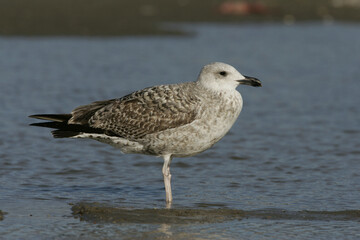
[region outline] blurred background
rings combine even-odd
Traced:
[[[294,0],[290,1],[286,0],[205,0],[158,0],[154,1],[142,0],[127,1],[121,0],[20,0],[0,0],[0,35],[83,35],[87,36],[98,35],[111,35],[116,36],[123,35],[156,34],[173,34],[180,33],[175,29],[161,29],[161,23],[168,22],[230,22],[234,23],[245,22],[283,22],[289,24],[299,21],[323,21],[328,22],[337,21],[356,22],[360,20],[360,0]]]

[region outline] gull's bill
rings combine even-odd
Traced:
[[[239,84],[247,85],[255,87],[261,87],[262,85],[261,81],[258,79],[253,77],[245,76],[244,76],[245,78],[240,80],[236,80],[240,83]]]

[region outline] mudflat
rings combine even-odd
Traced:
[[[142,209],[120,208],[122,207],[98,203],[92,203],[80,202],[72,206],[72,212],[75,217],[85,221],[96,223],[142,223],[161,224],[165,223],[170,224],[208,223],[216,223],[235,220],[241,220],[245,218],[252,218],[272,220],[296,220],[319,221],[360,221],[360,210],[332,211],[293,211],[278,209],[269,209],[249,211],[245,211],[237,209],[181,209],[174,209],[154,208]]]
[[[51,1],[43,0],[18,0],[14,1],[6,0],[0,0],[0,35],[15,36],[51,36],[55,35],[98,36],[142,35],[165,34],[180,34],[180,30],[170,27],[164,28],[161,23],[173,22],[177,23],[186,22],[230,22],[234,23],[259,22],[279,22],[292,23],[296,21],[347,21],[358,22],[360,18],[360,5],[353,1],[331,1],[327,0],[309,1],[296,0],[292,1],[280,0],[256,1],[229,1],[217,0],[211,1],[203,0],[185,1],[187,0],[171,1],[163,0],[153,1],[139,0],[135,1],[97,0],[55,0]]]

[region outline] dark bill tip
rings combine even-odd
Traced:
[[[262,85],[261,81],[258,79],[253,77],[245,76],[244,75],[245,79],[239,80],[238,79],[239,84],[247,85],[255,87],[261,87]]]

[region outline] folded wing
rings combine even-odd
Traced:
[[[175,128],[190,123],[196,119],[198,110],[197,108],[199,100],[197,97],[187,93],[182,93],[187,89],[174,85],[165,85],[145,89],[132,93],[122,98],[95,102],[88,105],[81,106],[73,110],[71,114],[47,114],[33,115],[29,117],[50,121],[48,122],[35,123],[30,125],[44,127],[55,128],[56,130],[52,132],[54,137],[60,138],[65,137],[73,137],[83,133],[96,133],[125,138],[131,140],[137,140],[142,138],[148,134],[159,132],[166,129]]]

